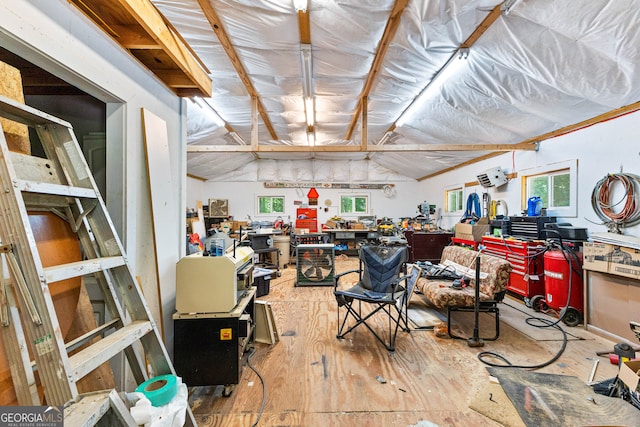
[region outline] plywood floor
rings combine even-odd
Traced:
[[[258,425],[265,426],[495,426],[500,424],[469,408],[470,402],[490,384],[486,366],[476,357],[480,351],[498,352],[517,365],[536,365],[550,360],[562,346],[560,331],[557,340],[534,340],[521,331],[533,327],[525,324],[513,327],[502,321],[500,338],[496,341],[486,341],[484,347],[472,348],[463,340],[436,337],[432,331],[415,331],[398,334],[395,354],[391,355],[366,329],[356,330],[345,340],[336,340],[337,310],[331,287],[294,287],[295,265],[282,270],[282,277],[271,279],[270,293],[260,299],[271,302],[281,340],[275,345],[258,344],[250,362],[266,382],[266,399]],[[246,366],[240,383],[229,397],[223,397],[221,387],[194,387],[190,389],[190,402],[199,426],[252,426],[258,419],[263,398],[262,382],[255,373]],[[558,360],[537,372],[576,376],[586,382],[597,350],[613,350],[614,343],[587,332],[580,325],[576,330],[582,339],[570,340],[564,353]],[[603,357],[594,378],[600,380],[614,377],[618,369]],[[336,259],[336,270],[340,272],[357,266],[357,259]],[[412,304],[423,304],[422,295],[413,295]],[[461,318],[459,328],[463,330],[471,325]],[[509,305],[520,304],[517,300],[509,300]],[[387,380],[383,384],[377,377]]]

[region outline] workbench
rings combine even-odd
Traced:
[[[335,255],[344,254],[351,256],[358,256],[359,242],[367,241],[371,233],[375,233],[377,236],[377,232],[375,229],[371,230],[367,229],[327,229],[329,230],[324,230],[329,236],[328,242],[333,244],[336,246]]]

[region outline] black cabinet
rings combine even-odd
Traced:
[[[176,372],[187,386],[198,386],[221,385],[225,386],[224,393],[227,397],[239,382],[242,371],[242,359],[247,348],[254,340],[254,306],[256,289],[253,287],[246,291],[234,309],[227,313],[177,313],[173,314],[174,324],[174,363]]]
[[[433,263],[439,263],[442,255],[442,250],[451,243],[451,238],[455,235],[450,232],[422,232],[407,230],[404,233],[409,246],[409,262],[424,261],[429,261]]]

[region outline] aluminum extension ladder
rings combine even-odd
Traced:
[[[4,97],[0,96],[0,116],[26,125],[36,130],[47,158],[41,158],[9,151],[5,137],[0,126],[0,239],[3,245],[10,247],[11,257],[19,266],[11,270],[11,278],[15,286],[20,306],[28,315],[23,327],[34,351],[36,365],[48,405],[64,405],[79,398],[77,382],[103,363],[123,352],[136,382],[140,384],[153,375],[176,374],[155,323],[129,265],[121,243],[70,124],[57,118]],[[102,338],[69,357],[47,284],[58,281],[92,274],[104,296],[106,309],[112,319],[83,336],[86,341],[98,337]],[[68,264],[43,268],[27,213],[28,210],[48,210],[66,218],[78,236],[85,260]],[[191,411],[187,408],[187,424],[196,425]],[[17,387],[31,387],[18,381]],[[23,352],[13,356],[25,358]]]

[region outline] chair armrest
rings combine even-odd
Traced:
[[[406,282],[412,276],[410,275],[403,275],[405,276],[401,276],[395,279],[391,282],[391,289],[394,294],[396,291],[396,289],[400,283],[400,282],[404,281]],[[406,290],[406,285],[405,288]]]
[[[334,288],[337,288],[338,283],[340,279],[341,278],[346,275],[349,274],[356,273],[360,273],[360,271],[359,269],[355,269],[353,270],[349,270],[335,275],[334,278]]]

